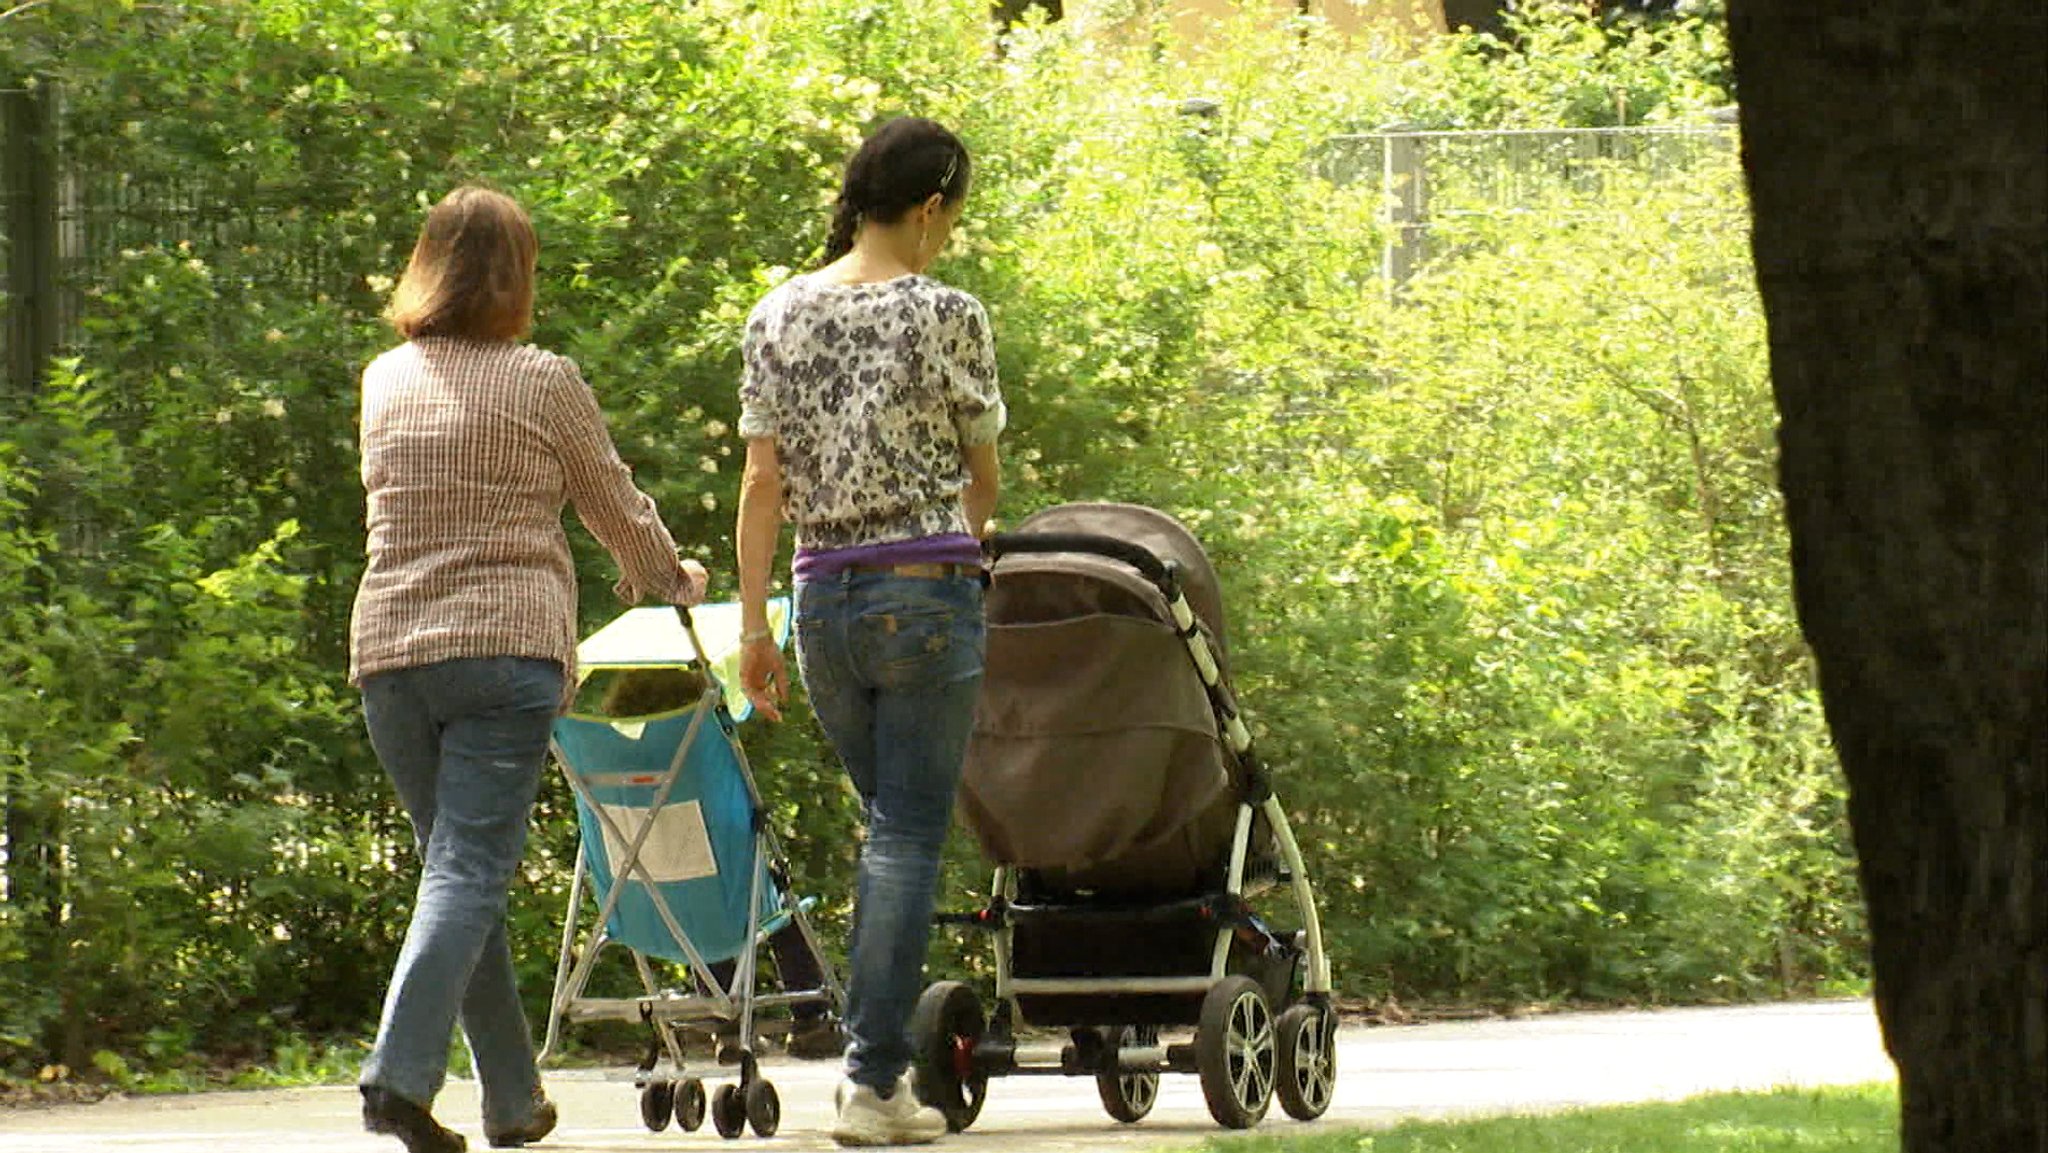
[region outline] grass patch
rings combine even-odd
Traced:
[[[1859,1086],[1703,1096],[1680,1102],[1580,1110],[1564,1113],[1451,1122],[1409,1122],[1384,1130],[1342,1129],[1310,1134],[1211,1140],[1205,1148],[1213,1153],[1896,1153],[1899,1147],[1896,1087],[1882,1083]]]

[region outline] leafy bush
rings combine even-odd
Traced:
[[[1661,179],[1539,180],[1512,215],[1439,216],[1432,265],[1392,304],[1380,279],[1381,188],[1333,178],[1328,137],[1401,121],[1446,126],[1676,120],[1724,100],[1718,29],[1694,20],[1629,31],[1540,7],[1508,44],[1452,37],[1411,57],[1249,21],[1199,55],[1027,23],[999,44],[967,0],[556,4],[539,0],[234,0],[228,3],[48,5],[17,17],[0,68],[58,81],[92,245],[82,332],[39,396],[14,399],[0,460],[0,762],[11,846],[0,938],[0,1067],[47,1059],[137,1071],[302,1050],[301,1036],[364,1033],[411,899],[410,841],[366,746],[341,669],[363,538],[353,430],[356,372],[390,337],[376,319],[425,205],[459,180],[489,180],[530,205],[543,241],[538,342],[576,357],[599,392],[622,450],[691,552],[729,572],[738,325],[767,286],[816,260],[837,164],[877,117],[912,110],[957,123],[978,158],[971,212],[942,273],[990,302],[1013,419],[1005,519],[1062,499],[1124,499],[1170,509],[1205,538],[1226,574],[1240,687],[1311,856],[1346,992],[1425,999],[1688,999],[1779,994],[1856,976],[1862,960],[1839,792],[1786,588],[1759,317],[1747,267],[1742,193],[1725,154]],[[803,709],[791,723],[746,734],[799,878],[836,941],[849,911],[857,807]],[[526,988],[540,1014],[576,840],[566,789],[550,781],[512,913]],[[577,535],[587,625],[610,616],[608,560]],[[956,842],[946,899],[964,902],[986,874]],[[949,969],[985,966],[976,941],[944,952]]]

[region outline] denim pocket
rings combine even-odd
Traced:
[[[834,585],[824,583],[798,582],[794,590],[792,612],[792,628],[794,632],[817,632],[830,626],[844,611],[843,597]]]
[[[908,579],[875,586],[864,599],[854,631],[854,643],[876,687],[899,690],[950,683],[978,673],[982,659],[979,589],[964,581],[956,588],[952,583]]]
[[[559,662],[540,658],[502,656],[450,663],[449,683],[454,697],[467,703],[466,711],[500,710],[517,712],[559,708],[564,685],[564,672]]]

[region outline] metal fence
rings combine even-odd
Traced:
[[[1738,140],[1734,124],[1456,131],[1395,130],[1332,137],[1320,163],[1322,176],[1341,185],[1377,180],[1381,185],[1387,230],[1381,270],[1391,290],[1399,289],[1427,257],[1431,220],[1513,211],[1562,189],[1591,199],[1604,196],[1618,177],[1654,181],[1683,177],[1712,155],[1728,153]]]
[[[59,327],[57,277],[55,165],[44,153],[52,151],[52,129],[41,94],[24,89],[0,89],[0,270],[0,304],[5,310],[5,323],[0,325],[0,362],[5,362],[8,386],[20,390],[32,389],[57,344]]]
[[[203,176],[153,173],[103,149],[92,153],[67,137],[62,92],[47,84],[36,88],[0,88],[0,310],[0,361],[14,390],[34,389],[52,357],[78,337],[91,291],[107,284],[128,252],[185,250],[209,263],[231,262],[237,282],[251,289],[282,284],[310,295],[339,292],[356,272],[347,253],[338,251],[339,218],[294,201]]]
[[[189,246],[201,256],[236,255],[238,277],[251,285],[283,283],[308,292],[334,291],[347,276],[345,243],[323,241],[329,221],[309,220],[301,209],[203,180],[146,178],[123,165],[81,162],[63,140],[61,96],[48,86],[36,89],[0,89],[0,283],[0,360],[14,389],[32,389],[52,356],[76,335],[87,286],[103,279],[125,250]],[[1341,185],[1378,181],[1384,204],[1383,278],[1392,293],[1428,258],[1431,223],[1459,216],[1512,211],[1565,189],[1597,198],[1615,178],[1662,180],[1690,171],[1709,155],[1731,149],[1737,136],[1732,123],[1693,126],[1465,131],[1389,131],[1332,136],[1318,159],[1319,174]]]

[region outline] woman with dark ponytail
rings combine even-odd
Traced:
[[[918,1103],[909,1087],[909,1018],[920,991],[939,868],[984,661],[980,545],[999,491],[996,439],[1005,422],[987,316],[977,299],[924,275],[960,219],[971,177],[968,153],[956,135],[931,120],[904,117],[881,126],[848,161],[821,268],[780,285],[756,306],[745,330],[740,431],[748,446],[737,529],[743,627],[742,687],[763,715],[779,720],[788,676],[768,625],[767,598],[783,520],[794,523],[798,658],[812,705],[862,800],[869,832],[861,853],[847,1002],[847,1073],[832,1134],[841,1145],[925,1144],[947,1132],[943,1115]]]
[[[843,194],[836,199],[823,257],[828,263],[840,260],[853,250],[855,237],[861,218],[861,211]]]

